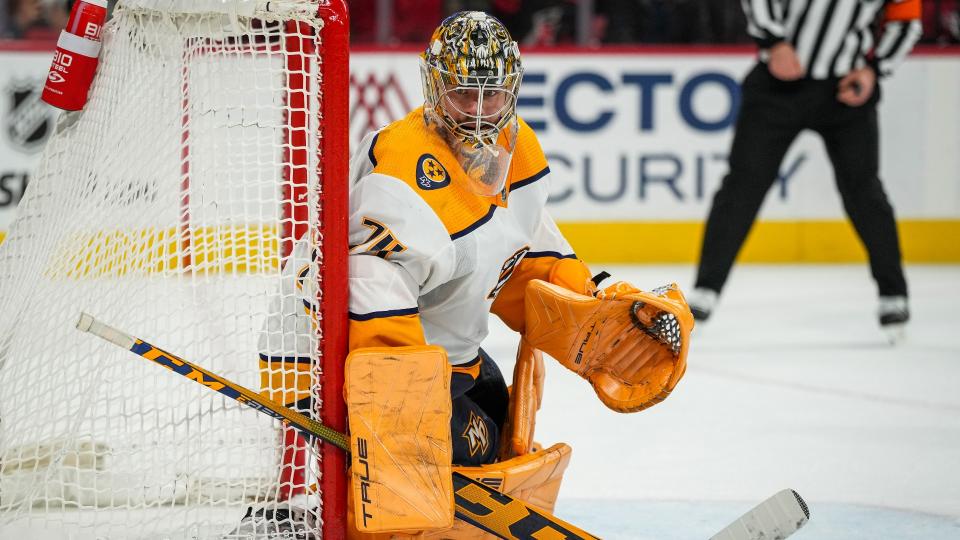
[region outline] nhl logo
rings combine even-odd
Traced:
[[[34,153],[40,150],[51,133],[53,126],[53,118],[52,109],[40,100],[43,80],[31,80],[14,81],[5,90],[5,96],[6,108],[5,112],[6,124],[5,129],[7,137],[13,147],[20,151],[28,153]]]

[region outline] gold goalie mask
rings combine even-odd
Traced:
[[[480,195],[493,197],[503,190],[516,142],[518,128],[516,102],[523,71],[518,46],[501,22],[482,11],[458,12],[445,19],[435,31],[426,50],[421,55],[421,71],[427,120],[438,127],[469,178],[471,190]]]

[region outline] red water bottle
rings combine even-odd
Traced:
[[[94,77],[98,61],[101,35],[107,12],[107,0],[77,0],[73,6],[66,28],[61,33],[51,67],[42,94],[42,100],[55,107],[70,111],[81,110],[86,103],[90,86]]]

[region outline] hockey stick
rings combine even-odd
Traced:
[[[82,313],[77,323],[78,330],[91,333],[118,346],[131,351],[142,357],[278,420],[282,423],[298,430],[310,439],[318,438],[350,453],[349,437],[309,417],[266,398],[255,392],[208,371],[194,364],[98,321],[86,313]],[[456,507],[455,513],[458,518],[505,540],[524,540],[540,538],[551,538],[575,540],[588,540],[596,537],[542,510],[535,508],[520,500],[494,490],[458,472],[453,472],[453,484]]]
[[[806,503],[797,492],[789,489],[784,489],[762,502],[712,537],[710,540],[773,540],[784,539],[803,526],[809,519],[809,510]]]

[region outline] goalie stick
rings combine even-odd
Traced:
[[[132,336],[98,321],[84,312],[77,323],[77,328],[97,336],[252,408],[300,431],[309,438],[318,438],[349,453],[349,440],[346,435],[330,428],[305,415],[281,405],[250,390]],[[499,492],[458,472],[453,472],[453,483],[457,517],[500,538],[507,540],[523,540],[547,537],[572,540],[598,538],[542,510],[537,509],[520,500]],[[809,518],[808,506],[795,491],[787,489],[780,492],[764,501],[716,534],[709,540],[783,540],[804,525]]]
[[[806,503],[797,492],[790,489],[784,489],[762,502],[712,537],[710,540],[779,540],[784,539],[803,526],[809,520],[809,510]]]
[[[347,436],[305,415],[277,403],[253,391],[99,321],[83,312],[77,323],[78,330],[88,332],[127,350],[252,408],[298,430],[310,439],[318,438],[350,453],[350,444]],[[552,538],[574,540],[588,540],[596,537],[546,512],[504,493],[500,493],[481,483],[458,472],[453,472],[454,497],[456,506],[455,513],[458,518],[505,540],[524,540],[540,538]]]

